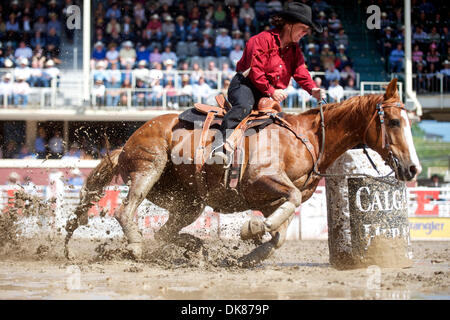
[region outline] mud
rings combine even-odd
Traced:
[[[373,267],[353,270],[339,271],[330,266],[327,241],[289,241],[262,265],[246,270],[237,265],[236,258],[250,251],[255,246],[238,241],[205,240],[204,248],[197,253],[188,252],[176,246],[146,241],[144,258],[140,261],[130,260],[124,248],[126,243],[120,237],[106,241],[98,239],[73,239],[71,246],[73,259],[69,261],[63,257],[63,237],[47,236],[40,238],[25,239],[21,237],[17,243],[4,246],[0,254],[0,299],[237,299],[450,299],[450,254],[448,242],[412,242],[414,262],[410,268],[379,268]]]

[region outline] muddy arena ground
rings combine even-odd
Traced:
[[[47,236],[43,238],[19,238],[17,242],[3,243],[0,254],[0,299],[219,299],[430,299],[450,299],[450,250],[448,242],[413,241],[414,266],[404,269],[379,269],[378,278],[373,276],[378,270],[364,269],[339,271],[330,266],[327,241],[289,241],[261,266],[246,269],[236,266],[235,259],[251,250],[254,246],[241,241],[207,240],[201,253],[193,254],[179,248],[150,241],[146,242],[146,252],[142,261],[129,260],[123,250],[124,240],[119,238],[106,240],[73,239],[71,243],[72,260],[66,260],[63,254],[63,238]]]

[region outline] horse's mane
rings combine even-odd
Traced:
[[[358,118],[362,114],[372,114],[373,110],[372,109],[374,105],[382,100],[383,96],[382,94],[371,94],[369,95],[359,96],[355,96],[338,103],[330,103],[323,106],[323,111],[327,114],[326,117],[333,120],[338,121],[343,117],[347,117],[348,116]],[[320,113],[320,108],[314,108],[301,113],[301,115],[316,115]]]

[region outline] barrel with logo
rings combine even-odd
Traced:
[[[364,173],[372,176],[387,175],[392,171],[375,151],[367,149],[380,174],[375,171],[362,149],[352,149],[342,155],[328,168],[327,173],[343,174],[347,176],[326,177],[326,186],[329,254],[330,254],[330,264],[337,269],[349,269],[362,268],[374,265],[381,267],[408,267],[412,265],[412,255],[407,208],[407,200],[405,183],[398,181],[393,174],[386,178],[379,180],[357,176],[357,174]]]

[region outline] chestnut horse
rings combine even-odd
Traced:
[[[129,187],[128,195],[115,214],[128,241],[128,248],[135,259],[142,255],[142,236],[133,216],[144,198],[169,211],[169,219],[155,235],[156,239],[171,242],[193,250],[197,249],[202,242],[190,234],[178,233],[181,229],[195,221],[207,205],[222,213],[237,212],[253,209],[261,211],[265,218],[248,220],[241,229],[241,238],[252,239],[259,244],[253,251],[240,259],[244,265],[260,262],[269,256],[285,242],[287,228],[293,217],[295,209],[312,196],[321,177],[313,172],[314,158],[318,158],[322,142],[321,118],[319,109],[313,109],[300,114],[286,114],[284,118],[296,131],[304,133],[312,145],[314,157],[307,149],[304,143],[291,131],[274,123],[252,136],[245,138],[245,152],[240,183],[236,190],[229,190],[224,183],[224,167],[213,163],[204,165],[204,185],[200,185],[195,173],[194,150],[198,143],[200,130],[192,128],[178,119],[178,114],[165,114],[148,121],[133,134],[122,148],[114,151],[102,161],[91,173],[82,189],[80,203],[73,218],[67,223],[66,253],[68,257],[67,244],[77,225],[87,223],[87,211],[94,201],[98,200],[104,189],[116,175],[120,174]],[[361,143],[365,143],[374,150],[395,170],[397,179],[405,181],[414,179],[421,169],[413,143],[409,121],[407,114],[400,101],[397,89],[397,80],[393,79],[387,87],[385,94],[352,97],[340,103],[326,104],[323,108],[326,135],[324,151],[317,166],[318,172],[324,172],[345,151]],[[210,146],[215,129],[210,131],[205,155],[209,154]],[[267,232],[273,237],[262,244],[261,238]],[[384,115],[379,116],[379,105],[384,108]],[[258,137],[258,143],[249,143],[253,137]]]

